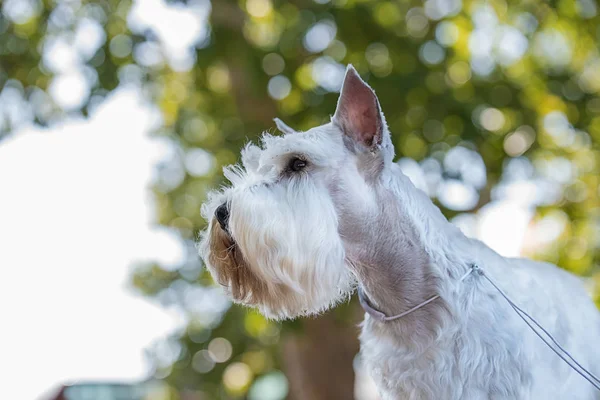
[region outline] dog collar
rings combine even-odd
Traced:
[[[365,312],[375,319],[379,321],[385,321],[388,317],[383,313],[377,310],[370,305],[370,302],[363,289],[361,285],[358,288],[358,296],[360,304]]]
[[[435,295],[421,303],[397,315],[389,316],[373,307],[368,297],[365,293],[363,287],[359,285],[358,290],[358,296],[360,304],[366,313],[371,317],[380,322],[387,322],[399,319],[417,310],[434,301],[440,297],[439,295]],[[477,266],[472,264],[466,274],[460,279],[461,282],[465,280],[473,271],[478,270]]]

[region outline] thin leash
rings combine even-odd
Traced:
[[[568,351],[563,348],[553,336],[532,317],[513,302],[503,290],[498,287],[492,279],[477,266],[473,264],[472,269],[485,278],[502,296],[509,304],[517,314],[531,329],[546,345],[568,365],[597,389],[600,390],[600,379],[593,374],[574,359]],[[545,334],[546,334],[557,347],[552,346],[532,324],[528,320],[528,319]],[[562,351],[573,363],[572,363],[562,354],[558,350]]]
[[[600,392],[600,379],[593,374],[572,357],[568,351],[544,328],[532,317],[526,312],[514,303],[503,290],[498,287],[495,283],[479,266],[472,264],[467,273],[460,278],[460,283],[473,273],[484,277],[501,295],[509,304],[513,310],[548,347],[576,372],[596,388]],[[373,318],[381,322],[387,322],[399,319],[417,310],[439,298],[439,295],[433,296],[414,307],[397,315],[389,316],[371,306],[368,299],[360,285],[358,291],[358,295],[360,303],[364,310]],[[545,334],[555,346],[554,346],[543,336],[541,332]]]
[[[364,310],[371,316],[377,320],[382,322],[386,322],[396,320],[401,318],[419,309],[437,299],[441,296],[439,295],[435,295],[414,307],[397,315],[391,316],[387,316],[382,312],[372,307],[369,303],[368,299],[360,285],[358,288],[358,293],[359,301]],[[461,282],[465,280],[474,270],[471,267],[468,272],[463,276],[460,279]]]

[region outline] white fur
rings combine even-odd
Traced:
[[[337,232],[337,216],[333,203],[319,180],[308,179],[308,176],[298,176],[293,179],[286,179],[284,170],[291,151],[309,158],[313,166],[322,168],[318,173],[327,175],[327,166],[334,160],[325,158],[321,150],[322,146],[332,148],[342,144],[329,140],[327,136],[314,137],[316,132],[306,132],[301,135],[278,137],[265,134],[262,138],[263,149],[248,144],[242,153],[245,169],[238,166],[225,168],[225,175],[234,185],[210,196],[211,200],[204,206],[203,215],[209,220],[217,207],[226,200],[231,207],[230,230],[254,272],[265,282],[280,284],[295,292],[297,300],[289,302],[277,309],[258,304],[258,308],[269,318],[287,318],[322,312],[347,296],[355,282],[345,264],[343,244]]]
[[[583,365],[600,375],[600,316],[578,278],[550,264],[502,257],[480,242],[466,237],[450,223],[424,193],[416,188],[392,161],[393,150],[383,115],[379,121],[343,121],[363,115],[352,107],[378,106],[353,70],[349,70],[351,83],[338,107],[352,108],[349,112],[337,112],[331,123],[300,133],[289,131],[282,137],[264,135],[261,147],[248,144],[242,153],[243,166],[228,168],[225,173],[233,186],[212,194],[202,213],[210,223],[199,247],[212,274],[219,277],[219,262],[210,262],[210,255],[223,250],[210,241],[210,231],[221,229],[212,216],[219,205],[227,201],[230,211],[229,234],[254,274],[270,289],[276,285],[289,289],[289,296],[267,304],[253,304],[269,317],[288,318],[321,312],[347,296],[357,282],[363,286],[374,305],[389,315],[398,314],[435,293],[442,298],[395,322],[380,322],[366,316],[360,337],[362,355],[384,399],[472,399],[565,399],[588,400],[600,398],[591,385],[576,374],[541,342],[487,281],[474,274],[462,282],[458,281],[472,263],[479,265],[517,303],[549,330]],[[306,170],[294,173],[285,170],[291,158],[297,155],[308,161]],[[372,125],[381,140],[364,141],[365,133],[349,135],[347,126],[369,130]],[[355,103],[352,96],[364,96]]]
[[[559,359],[526,325],[487,281],[475,275],[462,282],[455,278],[464,273],[467,263],[476,263],[520,306],[533,316],[562,343],[579,362],[598,375],[600,371],[600,315],[585,291],[580,279],[550,264],[502,257],[477,240],[467,238],[454,226],[444,219],[437,207],[396,170],[389,182],[422,238],[439,276],[454,276],[440,286],[442,297],[453,312],[447,315],[435,340],[411,337],[400,347],[397,341],[372,334],[379,323],[366,316],[361,337],[361,352],[377,383],[383,399],[582,399],[600,399],[600,393]]]

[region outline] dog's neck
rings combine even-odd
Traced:
[[[439,210],[423,192],[415,188],[405,175],[400,173],[394,164],[391,175],[382,177],[383,183],[377,188],[381,206],[369,236],[373,239],[366,245],[357,238],[356,243],[348,243],[350,264],[361,285],[374,307],[389,316],[396,315],[419,304],[434,295],[442,294],[446,289],[445,285],[463,275],[472,259],[467,259],[466,252],[461,251],[470,241],[453,225],[448,222]],[[442,298],[394,322],[372,322],[376,324],[392,325],[396,335],[406,335],[424,337],[431,336],[439,327],[443,319],[442,314],[450,312]]]

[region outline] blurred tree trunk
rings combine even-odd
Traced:
[[[349,400],[354,399],[354,377],[353,361],[359,347],[357,338],[358,332],[354,324],[343,324],[336,320],[335,315],[331,312],[322,316],[304,321],[303,325],[305,329],[303,333],[291,334],[285,338],[282,347],[283,366],[290,383],[290,393],[287,400]]]
[[[286,334],[282,348],[283,367],[290,384],[289,400],[350,400],[354,398],[354,377],[353,360],[358,350],[358,331],[352,323],[350,327],[336,320],[336,315],[330,312],[320,317],[303,321],[304,331]],[[221,0],[212,2],[211,22],[215,38],[219,38],[220,43],[216,43],[216,51],[220,53],[218,58],[225,61],[231,77],[231,90],[240,117],[246,124],[247,129],[256,130],[256,134],[273,125],[273,118],[277,116],[276,106],[271,98],[267,95],[265,75],[261,71],[261,61],[252,45],[246,42],[242,30],[246,16],[236,1]]]

